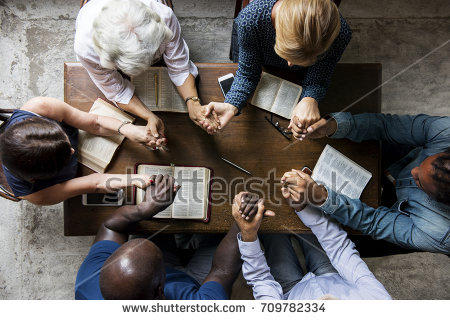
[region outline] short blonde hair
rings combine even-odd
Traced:
[[[276,38],[275,51],[279,56],[295,65],[308,66],[313,65],[316,61],[318,56],[327,51],[339,33],[340,29],[340,16],[336,5],[330,0],[283,0],[280,4],[275,19]]]
[[[109,0],[102,9],[100,14],[96,18],[93,24],[93,38],[94,48],[100,59],[100,63],[102,67],[110,69],[119,69],[126,74],[130,76],[137,76],[151,66],[155,54],[163,42],[169,42],[172,36],[172,32],[165,24],[157,13],[140,1],[136,0]]]

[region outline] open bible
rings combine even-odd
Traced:
[[[184,101],[180,96],[175,86],[171,81],[166,67],[151,67],[140,75],[132,78],[131,80],[135,87],[135,93],[148,108],[152,111],[163,111],[187,113],[188,111]]]
[[[298,103],[302,90],[301,86],[265,72],[262,72],[261,78],[257,86],[250,103],[255,106],[276,114],[287,119],[291,119],[291,113],[293,109]]]
[[[144,164],[136,164],[136,173],[151,175],[165,174],[172,175],[181,187],[178,191],[172,205],[171,205],[163,211],[154,216],[154,218],[189,219],[200,220],[208,223],[210,214],[210,188],[211,170],[204,167],[177,167],[173,165],[168,166]],[[136,205],[144,201],[145,191],[140,189],[136,189]]]
[[[368,171],[329,145],[326,145],[317,163],[311,176],[317,183],[325,185],[329,187],[336,192],[357,200],[373,175]]]
[[[78,161],[93,170],[100,173],[104,173],[107,167],[111,161],[114,154],[124,139],[124,136],[117,134],[113,136],[97,136],[82,130],[79,130],[78,155]],[[134,122],[134,118],[114,106],[99,98],[94,103],[89,112],[93,114],[115,118],[121,121],[127,121]]]

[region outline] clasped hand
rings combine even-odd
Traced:
[[[232,208],[232,214],[241,232],[242,240],[246,242],[252,242],[256,240],[258,231],[264,216],[275,216],[274,212],[269,210],[265,210],[264,204],[264,200],[259,198],[257,195],[246,192],[241,192],[235,196]]]
[[[302,210],[307,204],[318,205],[320,206],[327,198],[327,191],[325,187],[316,183],[309,175],[299,170],[293,169],[290,171],[285,173],[281,179],[282,187],[281,189],[283,197],[288,201],[289,205],[297,211]]]
[[[144,201],[138,205],[138,211],[142,219],[148,219],[152,217],[165,209],[170,206],[173,202],[175,198],[176,194],[181,187],[175,184],[175,180],[173,176],[158,174],[160,175],[153,175],[150,179],[155,182],[147,186],[145,194]]]

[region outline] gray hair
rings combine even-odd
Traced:
[[[100,63],[102,67],[112,69],[119,69],[126,74],[132,76],[138,75],[150,67],[155,54],[162,43],[167,42],[171,39],[172,33],[156,12],[138,0],[110,0],[102,9],[93,24],[93,38],[94,48],[100,58]]]

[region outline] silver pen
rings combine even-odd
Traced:
[[[238,169],[246,173],[251,176],[253,175],[248,171],[239,166],[228,160],[224,158],[220,158],[224,161]]]

